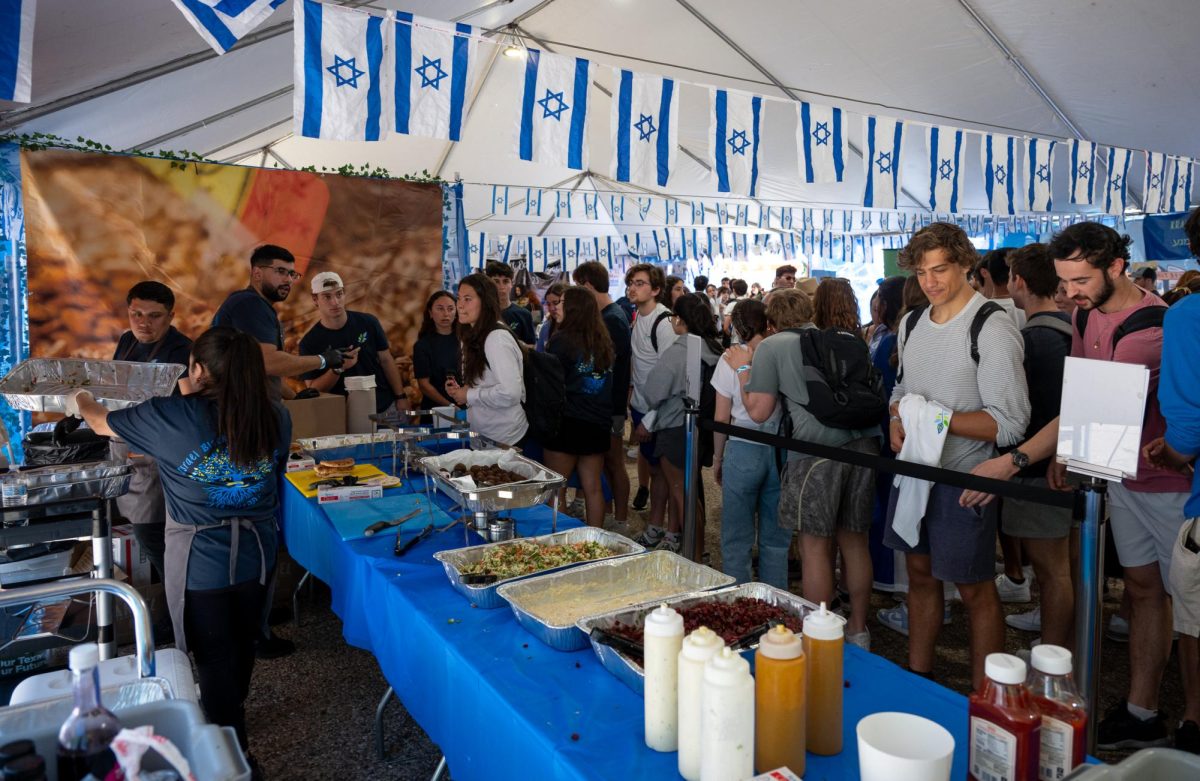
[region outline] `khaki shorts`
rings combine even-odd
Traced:
[[[1057,507],[1005,497],[1001,501],[1000,509],[1001,527],[1004,533],[1014,537],[1033,539],[1061,539],[1069,536],[1072,525],[1072,513],[1070,509]],[[1044,478],[1014,478],[1013,482],[1034,487],[1049,488],[1048,481]]]
[[[1173,615],[1175,632],[1194,637],[1200,636],[1200,554],[1187,549],[1185,543],[1194,525],[1200,522],[1200,518],[1191,518],[1186,520],[1181,528],[1172,552],[1169,577],[1169,589],[1172,595]]]
[[[1117,483],[1110,483],[1108,490],[1110,519],[1110,527],[1120,563],[1124,567],[1137,567],[1158,563],[1164,588],[1170,591],[1169,571],[1174,547],[1177,541],[1180,527],[1184,522],[1183,508],[1189,497],[1188,493],[1164,492],[1134,492]]]

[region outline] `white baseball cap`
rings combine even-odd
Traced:
[[[311,285],[311,290],[314,295],[330,290],[336,289],[340,289],[344,287],[341,277],[335,272],[326,271],[319,273],[312,278]]]

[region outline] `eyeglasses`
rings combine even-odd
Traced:
[[[297,280],[301,278],[302,275],[290,269],[283,267],[269,266],[268,269],[285,278],[293,280]]]
[[[649,281],[641,279],[635,279],[629,282],[629,287],[649,287],[651,283]]]

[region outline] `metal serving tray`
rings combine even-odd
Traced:
[[[187,368],[183,365],[82,359],[36,358],[22,361],[0,382],[0,393],[14,409],[42,412],[65,412],[66,396],[76,389],[85,388],[105,407],[112,410],[128,407],[157,396],[167,396],[172,393],[179,378]]]
[[[461,450],[438,456],[422,458],[420,463],[427,476],[439,490],[466,511],[474,513],[499,512],[530,507],[552,501],[557,492],[566,482],[566,478],[512,450],[491,449],[487,450]],[[448,476],[455,463],[463,463],[469,466],[498,463],[506,469],[530,478],[525,481],[483,488],[467,488]]]
[[[612,607],[595,609],[579,599],[582,595],[607,589],[625,609],[645,604],[656,605],[666,599],[729,585],[734,578],[665,550],[585,564],[551,574],[534,576],[501,586],[497,591],[498,595],[510,604],[519,623],[542,642],[558,650],[573,651],[588,647],[589,639],[577,625],[578,620],[593,614],[608,612]],[[567,618],[546,616],[539,602],[554,596],[559,592],[556,603],[574,603],[579,609]]]
[[[644,669],[631,659],[610,646],[591,640],[590,633],[595,628],[607,630],[617,623],[640,625],[645,621],[645,616],[659,604],[665,604],[676,609],[686,608],[704,602],[717,602],[730,603],[740,598],[756,598],[782,609],[801,620],[810,612],[819,608],[796,595],[763,583],[755,582],[702,593],[693,593],[631,608],[625,608],[582,618],[576,624],[580,631],[588,636],[595,654],[605,668],[639,695],[644,693]],[[758,647],[757,640],[743,652],[751,652]]]
[[[503,607],[506,602],[497,595],[498,588],[504,584],[592,563],[645,552],[645,548],[623,536],[595,527],[580,527],[556,533],[438,552],[433,557],[442,563],[452,587],[478,608],[491,609]],[[550,545],[560,545],[584,542],[596,542],[615,551],[612,555],[585,562],[580,562],[504,579],[485,585],[471,585],[462,582],[461,568],[479,562],[497,548],[519,544],[535,543]]]
[[[26,504],[40,504],[71,500],[97,498],[111,499],[126,494],[133,470],[130,465],[111,461],[100,461],[78,464],[56,465],[36,468],[8,474],[4,479],[23,484],[26,490]]]

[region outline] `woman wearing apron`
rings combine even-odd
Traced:
[[[283,407],[270,401],[261,350],[253,338],[227,327],[216,327],[202,334],[193,347],[188,376],[195,392],[189,396],[159,397],[130,408],[109,412],[84,389],[69,396],[68,413],[83,417],[98,435],[118,436],[157,462],[166,499],[166,592],[178,647],[194,654],[204,711],[211,722],[235,728],[243,748],[247,746],[243,707],[255,659],[255,645],[269,573],[275,564],[278,541],[274,518],[279,505],[278,486],[291,435],[291,420]]]

